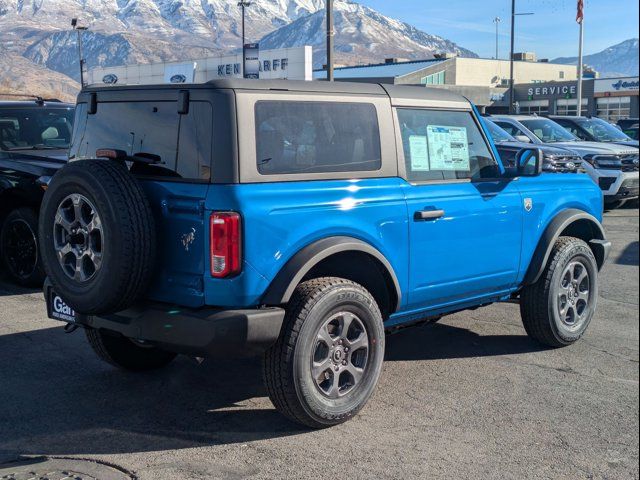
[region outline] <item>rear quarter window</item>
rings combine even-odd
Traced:
[[[280,101],[258,101],[255,106],[257,168],[261,175],[372,171],[380,170],[382,164],[379,126],[376,108],[373,104],[359,103]]]

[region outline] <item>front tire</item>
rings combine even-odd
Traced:
[[[299,285],[290,301],[280,337],[274,346],[267,351],[264,358],[264,380],[270,399],[278,410],[291,420],[312,428],[323,428],[343,423],[357,414],[371,397],[382,369],[385,342],[383,320],[377,304],[369,292],[360,285],[342,278],[326,277],[307,281]]]
[[[45,277],[37,241],[38,231],[38,214],[30,208],[22,207],[9,212],[4,222],[0,234],[0,250],[3,267],[12,281],[22,286],[29,287],[41,287]]]
[[[140,344],[128,338],[100,330],[87,328],[85,332],[90,345],[99,358],[113,366],[126,370],[133,371],[146,371],[158,369],[167,365],[176,357],[175,353],[159,349],[153,346]]]
[[[552,347],[560,347],[572,344],[582,337],[592,319],[596,309],[598,293],[598,267],[592,251],[584,241],[571,237],[560,237],[553,248],[544,272],[536,283],[524,288],[521,295],[520,308],[524,327],[530,337],[545,345]]]

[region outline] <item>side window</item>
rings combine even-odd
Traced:
[[[494,178],[499,175],[499,168],[491,153],[478,125],[470,112],[446,111],[398,108],[398,118],[401,131],[408,181],[423,181],[469,179]]]
[[[371,104],[357,103],[278,101],[259,101],[255,106],[257,167],[260,174],[264,175],[362,171],[375,171],[381,168],[381,149],[376,107]]]
[[[519,135],[523,135],[523,132],[512,124],[505,122],[495,121],[496,124],[513,136]]]
[[[134,164],[131,172],[143,175],[158,175],[206,180],[210,179],[211,138],[212,134],[212,106],[205,102],[191,102],[188,115],[178,115],[176,102],[99,102],[96,114],[86,116],[86,104],[83,111],[78,111],[78,131],[74,134],[82,136],[73,142],[72,156],[76,158],[94,158],[96,150],[106,148],[124,150],[128,155],[145,154],[159,156],[160,162],[152,165]],[[83,132],[79,129],[83,114],[86,119],[86,127]]]

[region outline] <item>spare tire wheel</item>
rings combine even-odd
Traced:
[[[120,311],[132,305],[147,288],[151,278],[156,252],[154,222],[149,203],[140,185],[124,165],[109,160],[83,160],[71,162],[56,173],[46,191],[39,219],[39,238],[44,267],[55,291],[77,312],[87,314],[106,314]]]

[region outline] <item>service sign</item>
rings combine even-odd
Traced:
[[[164,69],[164,83],[193,83],[195,78],[195,73],[197,65],[196,62],[184,62],[186,63],[174,64],[167,64]]]

